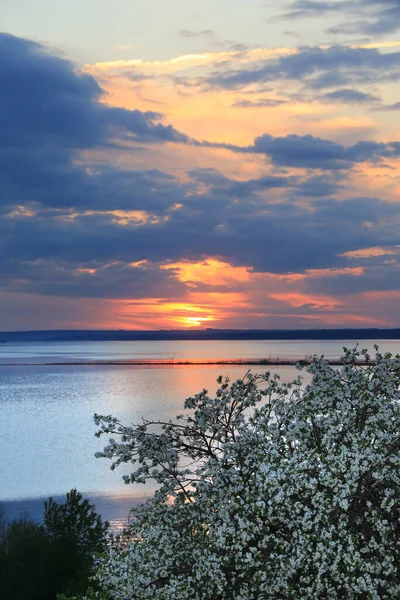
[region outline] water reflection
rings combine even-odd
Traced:
[[[323,354],[328,358],[339,358],[342,353],[343,346],[352,347],[356,344],[354,340],[251,340],[247,341],[205,340],[192,341],[186,340],[171,340],[167,341],[115,341],[97,342],[93,341],[75,342],[45,342],[17,343],[10,342],[0,345],[0,364],[45,364],[57,362],[78,362],[88,363],[99,361],[160,360],[168,362],[206,360],[276,359],[297,360],[313,354]],[[377,342],[383,352],[389,351],[395,353],[400,351],[400,340],[362,340],[361,346],[373,350],[373,344]]]
[[[142,496],[155,490],[153,484],[135,487],[124,485],[121,475],[129,473],[129,466],[111,471],[107,460],[94,458],[95,452],[102,449],[107,440],[95,438],[94,413],[115,415],[125,423],[138,422],[143,418],[166,420],[182,413],[184,399],[206,388],[212,396],[216,391],[218,374],[227,375],[232,379],[241,378],[247,370],[246,365],[180,366],[129,366],[107,365],[53,366],[42,365],[38,366],[0,366],[0,436],[1,476],[0,499],[41,498],[63,494],[75,487],[84,494],[90,493],[102,497],[108,494],[130,494]],[[175,342],[161,342],[161,348],[152,343],[152,356],[158,353],[169,356],[183,354],[185,358],[220,356],[227,358],[258,352],[267,357],[268,348],[273,345],[272,356],[295,355],[299,357],[312,353],[325,353],[327,357],[339,356],[343,341],[315,342],[211,342],[202,341],[193,343]],[[131,353],[134,342],[118,342],[118,347],[111,351],[108,341],[95,351],[114,356],[116,352]],[[280,374],[283,380],[293,379],[299,374],[294,367],[274,367],[270,369]],[[399,341],[386,341],[380,344],[383,350],[399,351]],[[34,352],[32,348],[14,349],[17,354]],[[93,356],[94,348],[81,350],[87,356]],[[3,358],[13,350],[2,347]],[[372,349],[375,341],[361,345]],[[263,371],[262,367],[253,367],[253,371]],[[121,350],[120,346],[125,344],[131,347]]]
[[[169,419],[182,412],[184,399],[206,388],[212,395],[217,388],[216,379],[220,373],[227,374],[232,378],[242,377],[247,369],[240,366],[152,367],[96,366],[62,367],[40,366],[36,367],[1,367],[0,372],[0,431],[1,483],[0,498],[5,499],[44,496],[62,494],[76,486],[80,492],[112,492],[126,490],[121,474],[129,472],[129,466],[110,472],[108,460],[94,458],[95,451],[101,450],[107,439],[95,439],[94,413],[113,414],[126,423],[139,421],[143,417],[151,419]],[[132,491],[140,494],[151,492],[154,488],[150,484]],[[285,367],[277,370],[291,377],[296,374],[295,368]]]

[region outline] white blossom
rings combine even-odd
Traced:
[[[215,398],[210,398],[205,390],[185,401],[186,414],[174,422],[145,422],[138,426],[125,426],[113,417],[95,416],[101,434],[112,434],[109,444],[100,455],[112,459],[114,467],[126,462],[134,467],[126,481],[141,483],[152,477],[160,484],[157,492],[148,502],[132,510],[130,525],[122,544],[106,552],[95,574],[100,597],[115,600],[329,600],[393,600],[400,597],[400,430],[400,356],[381,355],[377,348],[374,362],[366,351],[345,350],[342,369],[332,368],[326,360],[314,357],[307,369],[313,380],[303,388],[301,378],[287,385],[274,375],[248,376],[232,383],[222,378]]]

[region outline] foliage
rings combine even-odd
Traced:
[[[106,533],[109,523],[102,523],[101,517],[95,513],[94,507],[75,490],[71,490],[67,495],[66,504],[58,504],[51,497],[45,504],[45,512],[44,525],[38,524],[26,517],[16,520],[6,528],[0,542],[0,600],[55,600],[58,593],[77,594],[84,592],[87,588],[93,561],[93,553],[104,550],[106,546]]]
[[[399,405],[400,356],[381,355],[376,347],[376,359],[372,362],[366,351],[345,350],[342,369],[333,369],[325,359],[314,357],[307,369],[313,380],[303,388],[300,377],[290,384],[281,383],[277,375],[252,376],[231,383],[222,377],[215,399],[204,390],[184,403],[188,413],[173,422],[145,422],[137,426],[125,426],[113,417],[95,416],[101,434],[114,435],[101,455],[113,459],[113,468],[122,463],[133,463],[135,469],[126,482],[143,482],[152,477],[159,483],[159,490],[146,504],[133,509],[127,546],[107,552],[95,576],[105,596],[114,600],[139,599],[186,600],[317,600],[391,600],[400,597],[400,469]],[[359,363],[362,354],[366,362]]]
[[[7,517],[5,508],[4,504],[0,501],[0,540],[1,540],[5,533],[7,526]]]
[[[89,557],[93,552],[101,552],[105,549],[107,542],[106,536],[109,525],[107,521],[103,523],[101,516],[96,513],[94,505],[90,504],[89,500],[85,499],[76,489],[72,489],[66,496],[66,502],[62,504],[58,504],[51,496],[44,505],[45,509],[44,514],[44,524],[49,535],[53,540],[73,546],[75,552],[83,556]]]
[[[84,592],[87,587],[93,563],[93,554],[105,550],[107,542],[106,536],[109,525],[107,521],[103,523],[101,516],[95,512],[95,507],[74,488],[67,494],[65,503],[59,504],[51,498],[45,503],[44,523],[47,534],[51,540],[58,559],[57,563],[58,569],[56,578],[58,582],[58,593],[73,594]]]
[[[55,592],[52,588],[53,583],[50,566],[52,559],[52,549],[44,528],[31,520],[26,515],[12,522],[6,529],[0,545],[0,598],[7,600],[47,600],[55,597]]]

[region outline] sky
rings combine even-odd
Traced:
[[[400,3],[396,0],[135,0],[2,0],[0,7],[0,199],[0,330],[57,329],[150,329],[215,328],[300,329],[356,327],[400,327]]]

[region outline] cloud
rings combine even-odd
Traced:
[[[283,137],[275,137],[265,134],[255,139],[253,146],[249,147],[248,151],[268,155],[276,166],[293,166],[307,168],[330,169],[339,169],[350,168],[352,162],[347,157],[346,149],[337,143],[308,135],[304,136],[290,135]]]
[[[400,218],[400,206],[369,198],[357,198],[339,202],[333,198],[314,201],[312,210],[287,201],[277,202],[273,196],[267,201],[261,196],[257,198],[234,196],[229,191],[217,201],[218,193],[210,192],[192,197],[181,208],[172,212],[167,220],[135,224],[123,223],[109,214],[79,215],[69,220],[44,216],[39,218],[23,216],[3,218],[0,227],[0,256],[11,256],[22,265],[31,261],[53,262],[71,270],[82,268],[97,269],[101,266],[116,263],[136,263],[144,260],[155,263],[177,262],[181,260],[203,260],[207,256],[221,257],[231,264],[252,266],[256,271],[283,273],[342,266],[348,263],[344,253],[372,245],[397,244]],[[371,229],[365,226],[365,221],[380,225]],[[124,276],[134,274],[128,270]],[[16,277],[19,270],[13,269]]]
[[[390,261],[382,260],[374,266],[367,266],[363,268],[362,276],[356,277],[352,277],[346,274],[340,275],[330,280],[323,276],[314,278],[308,282],[308,286],[311,292],[317,294],[322,292],[334,294],[339,299],[349,295],[359,295],[374,290],[378,292],[387,292],[398,291],[398,284],[400,273],[400,261],[398,256],[396,260]]]
[[[233,105],[234,107],[249,108],[257,108],[272,107],[276,107],[287,103],[287,100],[274,98],[262,98],[264,99],[252,100],[242,100],[234,102]]]
[[[285,13],[277,18],[290,20],[311,17],[343,15],[347,13],[351,19],[329,28],[327,32],[341,34],[351,34],[358,33],[372,35],[380,35],[394,33],[400,28],[400,6],[397,0],[347,0],[349,1],[337,0],[318,1],[310,0],[296,0],[286,5],[287,9]]]
[[[322,100],[334,103],[340,103],[357,105],[372,104],[376,104],[381,102],[380,98],[378,96],[367,93],[362,92],[348,88],[341,89],[331,92],[327,93],[322,96]]]
[[[373,247],[356,250],[349,252],[347,252],[343,255],[350,259],[359,258],[368,260],[372,259],[374,260],[378,257],[384,257],[396,255],[400,255],[400,244],[392,247],[388,246],[382,247]]]
[[[354,0],[348,4],[347,9],[355,15],[365,16],[365,18],[357,19],[353,22],[343,24],[337,27],[331,27],[328,31],[335,33],[346,33],[350,34],[357,33],[372,35],[382,35],[394,33],[400,29],[400,6],[397,0]]]
[[[395,111],[400,110],[400,102],[397,102],[390,105],[382,106],[378,109],[380,110],[389,111]]]
[[[143,209],[138,193],[143,186],[157,190],[159,206],[165,203],[169,187],[169,177],[154,170],[140,173],[129,172],[103,165],[95,166],[76,160],[82,150],[118,149],[132,142],[143,144],[188,143],[189,138],[171,126],[160,123],[161,114],[154,112],[111,107],[102,102],[105,94],[93,77],[76,71],[72,63],[51,54],[37,43],[3,34],[0,38],[0,77],[2,82],[0,94],[0,179],[2,186],[2,203],[7,205],[39,202],[46,206],[70,207],[72,203],[88,208],[118,208]],[[127,191],[131,184],[136,192]]]
[[[15,259],[9,259],[1,262],[2,276],[0,289],[20,293],[35,293],[65,297],[106,298],[122,298],[133,297],[137,298],[158,297],[180,298],[186,292],[186,287],[177,280],[174,272],[165,272],[157,265],[145,263],[137,266],[122,261],[109,264],[102,264],[94,263],[92,267],[81,267],[76,264],[66,262],[65,264],[51,260],[16,261]],[[14,277],[17,270],[18,278]]]
[[[260,154],[270,157],[273,165],[280,167],[291,167],[311,169],[334,170],[343,170],[350,169],[356,164],[370,161],[378,163],[385,159],[400,157],[400,142],[390,142],[360,141],[350,146],[345,146],[333,141],[309,135],[300,136],[295,134],[290,134],[283,137],[275,137],[268,134],[264,134],[254,139],[254,144],[244,147],[228,144],[202,142],[207,147],[216,147],[225,148],[237,152]]]
[[[2,83],[0,94],[0,142],[2,147],[11,150],[16,147],[25,148],[44,148],[48,151],[52,148],[70,154],[72,150],[114,146],[113,137],[134,139],[142,142],[187,141],[187,137],[170,126],[161,124],[162,115],[151,111],[127,110],[122,108],[110,107],[103,103],[105,94],[94,78],[90,75],[76,71],[73,64],[50,53],[42,46],[34,42],[5,34],[0,34],[0,75]]]
[[[250,85],[288,80],[301,81],[311,89],[318,89],[355,84],[375,83],[379,81],[391,81],[400,79],[400,51],[383,52],[377,48],[365,47],[333,46],[331,47],[302,47],[295,53],[266,58],[254,66],[241,69],[236,67],[213,73],[202,80],[203,85],[209,89],[223,89],[236,90]]]
[[[398,244],[400,205],[381,198],[363,196],[349,188],[348,174],[355,165],[371,162],[378,164],[400,156],[400,143],[363,140],[348,146],[320,137],[308,135],[259,135],[248,145],[194,141],[172,125],[163,124],[160,113],[107,106],[105,93],[92,75],[78,71],[75,66],[35,43],[5,35],[0,37],[0,76],[0,183],[2,188],[0,230],[0,289],[7,294],[37,294],[81,298],[134,298],[146,302],[146,298],[184,298],[199,286],[222,287],[218,294],[235,285],[227,276],[222,283],[216,277],[204,282],[182,280],[177,265],[184,261],[204,263],[209,258],[256,275],[269,274],[263,293],[268,294],[270,278],[310,274],[310,270],[343,269],[349,265],[348,254],[367,247]],[[229,176],[218,170],[214,148],[269,158],[270,165],[255,157],[248,174],[244,170]],[[185,159],[189,145],[193,167],[187,167],[189,160],[177,164],[173,175],[153,165],[157,151],[161,163],[172,143]],[[339,50],[327,54],[312,50],[314,68],[304,56],[298,59],[305,77],[319,76],[315,54],[327,70]],[[280,61],[289,57],[274,55],[273,64],[292,73],[297,67]],[[196,168],[200,151],[206,153],[211,168]],[[141,169],[132,167],[141,152]],[[373,60],[381,61],[379,52],[373,51]],[[354,68],[358,61],[349,49]]]
[[[279,17],[274,17],[274,20],[286,19],[290,20],[303,18],[317,15],[318,16],[322,16],[334,13],[340,13],[346,10],[349,2],[341,0],[326,1],[308,0],[295,0],[294,2],[290,2],[287,6],[287,11]]]
[[[331,197],[337,195],[339,191],[343,189],[345,186],[343,182],[343,178],[340,172],[334,171],[332,175],[328,176],[325,174],[321,176],[321,175],[312,176],[302,181],[293,191],[294,196],[299,196],[307,198],[318,198]]]
[[[233,180],[225,176],[217,170],[212,168],[205,169],[200,168],[189,171],[189,175],[196,181],[206,185],[210,191],[212,195],[222,194],[225,198],[230,199],[236,197],[244,197],[249,198],[254,193],[269,190],[283,188],[291,188],[297,185],[296,178],[284,176],[265,176],[255,179],[245,181]]]
[[[289,55],[297,52],[296,48],[249,48],[242,44],[227,40],[228,41],[214,42],[219,50],[212,52],[204,52],[180,55],[169,59],[148,61],[140,59],[118,60],[100,62],[85,66],[85,71],[94,74],[122,72],[128,72],[129,70],[145,72],[147,74],[167,75],[179,71],[217,65],[218,64],[246,64],[269,58],[273,58],[282,55]]]
[[[195,31],[187,29],[183,29],[178,32],[180,36],[187,38],[195,38],[204,36],[208,37],[209,36],[213,36],[214,32],[212,30],[208,29],[201,30],[199,31]]]

